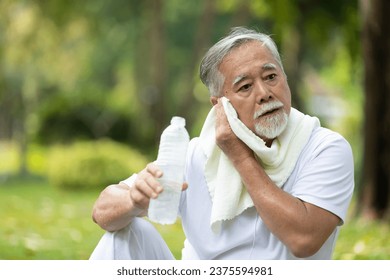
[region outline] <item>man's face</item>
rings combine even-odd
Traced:
[[[225,78],[222,89],[223,95],[228,98],[233,106],[236,110],[239,118],[247,127],[264,140],[268,142],[276,137],[283,131],[287,124],[288,116],[291,109],[291,93],[285,75],[270,51],[258,41],[250,41],[231,51],[222,61],[218,69]]]

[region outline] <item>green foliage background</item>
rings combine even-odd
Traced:
[[[65,190],[80,191],[99,189],[119,181],[121,179],[127,178],[129,174],[136,173],[144,168],[148,162],[145,156],[134,150],[122,144],[117,143],[107,139],[100,139],[102,140],[75,143],[69,146],[61,146],[53,148],[48,157],[47,170],[47,176],[51,185]]]

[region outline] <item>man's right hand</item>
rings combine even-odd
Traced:
[[[158,180],[163,174],[159,167],[154,163],[149,163],[137,176],[132,186],[130,187],[123,183],[108,186],[103,190],[93,206],[93,219],[99,226],[108,231],[117,231],[127,226],[135,216],[146,216],[149,205],[150,199],[157,198],[163,189]],[[187,189],[187,183],[183,183],[182,190]]]
[[[130,196],[134,206],[138,208],[138,209],[147,210],[149,205],[150,199],[154,199],[158,197],[158,195],[164,190],[158,180],[163,174],[157,165],[153,163],[149,163],[144,170],[139,173],[131,189]]]

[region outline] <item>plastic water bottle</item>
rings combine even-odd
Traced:
[[[177,218],[183,181],[184,181],[184,170],[186,158],[186,154],[189,141],[189,135],[185,127],[185,119],[180,117],[174,117],[172,119],[170,124],[163,132],[161,136],[157,160],[155,162],[163,172],[163,176],[158,179],[163,188],[163,190],[156,199],[151,199],[150,202],[148,212],[148,216],[151,221],[162,224],[173,224]]]

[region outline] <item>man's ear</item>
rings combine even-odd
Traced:
[[[218,97],[214,96],[211,96],[210,99],[211,104],[214,106],[218,103]]]

